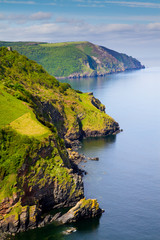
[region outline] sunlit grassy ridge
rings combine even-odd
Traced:
[[[42,136],[49,134],[49,129],[38,122],[34,115],[29,112],[23,115],[17,119],[10,123],[10,126],[18,132],[18,133],[23,134],[29,136],[39,137]]]
[[[5,125],[10,123],[19,117],[28,112],[29,112],[29,108],[21,101],[16,98],[2,89],[2,85],[0,85],[0,127],[6,126]]]
[[[2,84],[0,87],[0,127],[3,127],[7,125],[11,126],[14,129],[21,134],[30,136],[41,137],[46,136],[50,133],[49,129],[42,125],[36,118],[31,108],[24,102],[18,99],[12,95],[3,90]]]

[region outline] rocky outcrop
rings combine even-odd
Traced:
[[[106,129],[98,130],[92,130],[88,129],[84,131],[84,136],[87,137],[97,137],[106,136],[118,133],[120,132],[119,124],[116,122],[114,122],[114,123],[110,125],[110,127],[107,126]]]
[[[100,208],[98,203],[96,199],[90,199],[86,200],[85,198],[83,199],[82,199],[74,206],[76,207],[71,208],[68,212],[60,217],[55,221],[57,221],[63,224],[68,223],[75,222],[82,219],[87,218],[93,218],[97,216],[102,214],[105,211]]]
[[[0,232],[5,233],[11,233],[9,234],[15,233],[29,229],[32,229],[37,227],[43,219],[41,217],[43,212],[50,209],[55,208],[74,206],[77,202],[79,200],[84,197],[83,192],[83,185],[82,178],[76,174],[72,174],[74,180],[74,184],[75,184],[74,188],[69,185],[71,184],[61,185],[56,182],[49,183],[41,188],[37,185],[35,185],[30,193],[27,197],[26,195],[21,198],[17,199],[19,201],[15,203],[12,198],[3,199],[5,200],[1,203],[0,210]],[[37,203],[34,205],[26,205],[26,203],[32,202],[34,201]],[[45,222],[47,223],[49,221],[49,220]]]
[[[84,189],[81,175],[73,171],[71,164],[67,156],[67,152],[64,152],[64,146],[62,145],[63,149],[62,153],[58,141],[55,141],[54,137],[52,136],[42,142],[31,143],[26,150],[27,152],[23,163],[17,174],[13,188],[14,193],[9,197],[4,198],[0,203],[0,233],[15,233],[26,230],[36,228],[42,220],[42,213],[54,208],[67,207],[73,207],[78,201],[84,197]],[[7,143],[12,147],[14,143],[14,135]],[[23,151],[25,151],[24,147],[22,145]],[[32,149],[29,151],[29,146]]]
[[[69,125],[67,119],[66,120],[67,116],[66,117],[64,102],[59,101],[58,104],[56,100],[49,101],[45,102],[36,99],[35,102],[36,106],[37,118],[43,123],[47,125],[50,123],[56,127],[58,131],[59,136],[65,139],[66,143],[68,140],[73,142],[73,141],[82,139],[84,137],[96,137],[105,136],[117,133],[118,130],[119,132],[119,127],[118,123],[113,120],[110,123],[106,121],[104,125],[103,129],[99,129],[93,128],[95,129],[87,128],[89,129],[84,129],[83,124],[82,122],[85,117],[87,117],[88,113],[86,115],[85,111],[81,112],[75,110],[74,104],[77,108],[78,103],[77,105],[74,101],[71,107],[71,108],[73,112],[74,120],[72,128],[69,128]],[[92,92],[86,93],[87,95],[92,108],[92,105],[101,112],[105,114],[105,107],[101,102],[99,99],[95,98]],[[58,109],[56,106],[57,104],[59,107]],[[94,118],[94,116],[92,117],[90,118]],[[78,108],[80,107],[79,105]]]
[[[98,109],[103,112],[105,112],[105,107],[100,101],[100,100],[94,97],[92,92],[87,94],[93,96],[91,98],[91,102],[93,105],[94,106]]]

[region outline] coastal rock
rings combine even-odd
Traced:
[[[99,137],[104,136],[113,135],[117,134],[120,130],[119,125],[117,122],[113,122],[109,125],[111,126],[107,126],[105,129],[99,130],[94,130],[88,129],[84,130],[84,136],[87,137]]]
[[[56,220],[62,224],[68,223],[75,222],[79,220],[89,218],[93,218],[97,216],[102,214],[105,211],[100,208],[98,203],[96,199],[90,199],[86,200],[85,198],[83,199],[82,199],[74,206],[76,207],[71,208],[67,213],[63,215],[59,218]]]
[[[99,158],[97,157],[88,157],[88,160],[99,161]]]
[[[63,235],[68,235],[72,233],[77,231],[76,228],[72,227],[69,228],[61,233],[65,234]]]
[[[105,106],[102,104],[101,104],[100,100],[96,98],[93,96],[91,99],[91,103],[98,109],[103,112],[105,112]]]

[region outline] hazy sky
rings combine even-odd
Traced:
[[[5,41],[39,41],[52,42],[75,41],[83,40],[92,42],[136,57],[144,64],[148,66],[155,64],[160,64],[160,0],[139,0],[141,1],[127,0],[122,1],[120,0],[113,1],[105,0],[27,0],[0,0],[0,40]]]

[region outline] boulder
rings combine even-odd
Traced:
[[[67,213],[63,215],[59,218],[58,217],[57,221],[62,224],[68,223],[75,222],[81,219],[92,218],[96,217],[96,216],[100,215],[105,211],[100,208],[98,203],[96,199],[90,199],[86,200],[85,198],[83,199],[82,199],[74,206],[76,207],[71,208]]]

